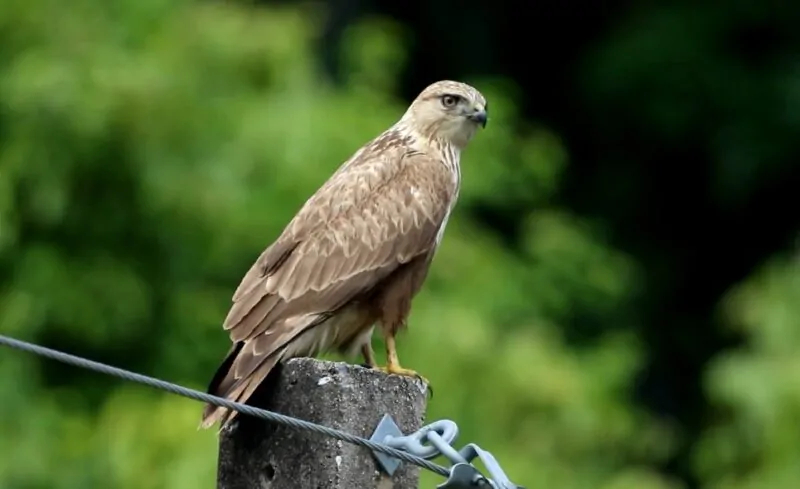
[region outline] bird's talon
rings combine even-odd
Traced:
[[[426,389],[432,400],[433,397],[433,389],[431,384],[429,380],[421,375],[417,373],[415,376],[416,379],[422,382],[426,385]]]
[[[389,365],[384,367],[376,367],[376,369],[380,371],[388,374],[392,374],[409,377],[413,377],[423,382],[430,388],[430,383],[427,378],[423,376],[415,371],[398,366]]]

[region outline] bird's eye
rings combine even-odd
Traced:
[[[456,105],[458,101],[458,97],[454,95],[444,95],[441,100],[443,105],[444,106],[448,108],[452,107]]]

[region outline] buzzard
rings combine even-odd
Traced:
[[[369,366],[391,374],[421,377],[418,373],[400,366],[394,337],[406,324],[412,300],[423,284],[460,190],[460,155],[478,129],[487,123],[487,103],[483,95],[470,85],[454,81],[438,81],[424,89],[395,124],[359,149],[310,197],[272,245],[263,252],[244,277],[233,295],[233,304],[222,326],[229,333],[233,346],[209,385],[208,392],[244,404],[279,361],[294,357],[313,356],[334,350],[352,357],[360,352]],[[223,427],[235,417],[237,412],[209,405],[205,406],[200,427],[207,428],[220,420]],[[387,366],[377,367],[370,339],[376,322],[385,339]]]

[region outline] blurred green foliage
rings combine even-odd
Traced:
[[[317,10],[299,7],[269,9],[178,0],[73,0],[68,9],[53,0],[7,0],[0,10],[0,332],[202,389],[227,349],[229,341],[220,327],[237,281],[308,196],[352,151],[399,118],[407,102],[389,97],[405,57],[402,28],[384,19],[369,19],[349,29],[344,57],[349,75],[343,89],[328,84],[313,62],[312,49],[320,16]],[[575,346],[562,337],[560,325],[577,308],[611,321],[630,321],[623,312],[640,283],[637,263],[605,242],[603,228],[552,202],[569,158],[556,134],[524,122],[514,107],[515,86],[505,79],[471,79],[492,102],[492,121],[464,154],[461,208],[478,201],[535,203],[538,210],[523,218],[523,247],[514,252],[462,212],[457,211],[399,348],[403,363],[424,373],[437,387],[428,418],[452,418],[462,427],[461,440],[475,441],[494,453],[514,480],[530,488],[666,489],[682,487],[654,469],[671,454],[681,433],[634,405],[630,385],[643,360],[637,337],[613,329],[587,345]],[[122,489],[214,488],[217,440],[213,431],[198,432],[199,403],[8,351],[0,352],[0,487],[16,489],[110,487]],[[793,434],[800,418],[800,366],[792,353],[798,345],[800,275],[796,261],[770,266],[734,291],[723,309],[733,326],[754,339],[751,347],[715,361],[706,386],[721,414],[697,448],[696,469],[709,489],[789,488],[800,476],[795,462],[800,446]],[[433,487],[441,479],[426,473],[421,487]]]
[[[796,355],[800,341],[800,261],[797,256],[781,256],[774,259],[752,277],[731,292],[722,310],[729,319],[729,325],[749,338],[748,347],[721,355],[710,366],[705,384],[718,413],[698,447],[695,459],[696,469],[711,489],[796,488],[800,473],[797,461],[800,456],[800,443],[796,434],[800,428],[800,358]]]

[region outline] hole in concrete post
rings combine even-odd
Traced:
[[[267,463],[264,468],[264,474],[268,481],[274,479],[275,475],[275,470],[272,464],[268,463]]]

